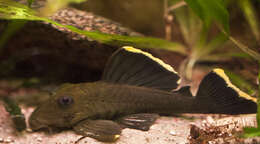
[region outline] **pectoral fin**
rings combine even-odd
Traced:
[[[155,121],[159,116],[158,114],[150,114],[146,113],[142,113],[140,114],[134,114],[126,116],[123,117],[117,120],[118,122],[119,123],[124,126],[130,128],[146,131],[148,131],[150,127]]]
[[[120,136],[122,128],[116,123],[112,121],[106,120],[87,120],[83,121],[78,124],[73,128],[76,133],[84,136],[94,138],[100,141],[107,142],[113,142],[117,140]]]

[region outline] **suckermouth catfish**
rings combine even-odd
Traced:
[[[100,141],[110,142],[115,141],[120,137],[121,130],[127,127],[147,131],[160,114],[195,113],[210,113],[233,114],[256,113],[257,108],[256,99],[243,92],[233,85],[222,69],[217,68],[213,70],[205,76],[200,84],[198,91],[195,97],[192,96],[188,86],[175,90],[178,86],[180,82],[180,78],[177,73],[170,65],[166,64],[161,60],[144,51],[131,47],[126,46],[116,51],[109,60],[106,66],[101,80],[96,82],[89,83],[69,84],[64,84],[44,103],[37,108],[32,114],[29,120],[29,123],[32,130],[38,130],[44,128],[72,128],[78,134],[94,138]]]

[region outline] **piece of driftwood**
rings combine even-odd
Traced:
[[[1,69],[5,69],[5,71],[0,72],[0,75],[5,76],[26,76],[30,77],[34,76],[48,78],[48,80],[57,80],[69,82],[73,82],[92,81],[97,80],[100,76],[108,58],[118,47],[113,46],[100,43],[84,36],[77,34],[66,29],[55,26],[51,24],[42,22],[31,21],[26,23],[22,29],[10,38],[0,54],[0,63]],[[120,24],[99,16],[97,16],[91,13],[85,12],[71,8],[61,9],[50,18],[62,24],[68,25],[72,25],[80,29],[90,31],[99,31],[110,34],[129,35],[139,35],[139,34],[121,26]],[[0,34],[5,30],[6,21],[0,21]]]

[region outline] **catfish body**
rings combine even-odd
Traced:
[[[80,121],[86,119],[113,119],[122,116],[130,114],[143,113],[153,113],[166,114],[196,112],[200,112],[194,106],[195,99],[192,96],[188,97],[182,97],[180,93],[177,92],[175,93],[154,89],[143,87],[139,87],[127,85],[121,85],[111,84],[104,82],[96,82],[94,83],[67,84],[63,86],[55,92],[55,96],[52,97],[47,103],[43,104],[43,108],[39,108],[35,114],[31,118],[31,125],[33,129],[38,129],[42,127],[55,125],[57,127],[70,127],[76,124]],[[61,101],[68,99],[68,95],[73,102],[67,105]],[[60,118],[62,120],[57,120]]]
[[[187,97],[182,97],[181,93],[176,92],[176,93],[169,92],[156,89],[126,85],[111,84],[104,82],[95,82],[97,83],[80,84],[81,89],[90,95],[92,95],[85,90],[92,86],[93,89],[95,89],[92,96],[88,98],[82,98],[90,105],[89,103],[96,104],[92,106],[94,112],[93,117],[94,118],[112,119],[116,116],[119,116],[136,113],[157,113],[161,114],[180,113],[195,112],[194,101],[195,100],[193,96]]]
[[[75,132],[84,136],[92,137],[102,141],[114,141],[119,138],[122,127],[128,127],[143,130],[148,130],[158,116],[157,114],[190,113],[220,113],[231,114],[252,113],[256,113],[256,99],[251,97],[234,86],[225,75],[223,70],[219,69],[215,69],[206,76],[205,76],[200,85],[196,97],[192,96],[187,86],[175,91],[170,90],[177,88],[180,78],[174,70],[168,65],[164,63],[159,59],[154,57],[150,54],[131,47],[124,47],[112,55],[106,67],[101,81],[91,83],[71,84],[65,84],[59,88],[49,100],[37,108],[31,116],[29,122],[32,129],[35,130],[48,127],[73,128]]]

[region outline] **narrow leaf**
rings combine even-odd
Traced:
[[[260,54],[257,52],[249,48],[238,41],[234,38],[230,36],[229,35],[229,40],[230,40],[235,44],[243,51],[248,54],[256,60],[259,61],[260,59]]]
[[[28,7],[32,7],[31,6],[34,1],[35,0],[27,0],[28,6]]]
[[[0,54],[1,52],[3,48],[3,47],[10,37],[20,29],[22,28],[27,21],[23,20],[11,20],[13,21],[9,21],[7,26],[3,32],[0,36]]]
[[[6,111],[8,111],[11,116],[12,120],[15,125],[17,130],[20,131],[24,130],[26,128],[25,117],[23,113],[22,113],[20,108],[15,101],[6,96],[3,99],[3,100],[5,103],[5,107]]]
[[[17,2],[15,2],[11,0],[0,0],[0,18],[3,19],[15,19],[32,20],[40,20],[40,18],[39,18],[35,15],[36,13],[35,11],[31,9],[24,5]]]
[[[260,129],[258,128],[251,127],[248,127],[244,128],[244,133],[243,137],[248,137],[246,138],[250,137],[253,137],[260,136]]]
[[[260,60],[258,60],[259,69],[258,72],[258,100],[257,104],[258,102],[257,115],[256,117],[257,121],[257,126],[259,130],[260,128]]]
[[[198,17],[190,8],[186,7],[181,7],[183,8],[176,9],[174,12],[176,19],[179,24],[181,31],[185,41],[188,45],[190,47],[194,47],[194,46],[198,41],[200,37],[200,33],[202,30],[202,22]]]
[[[252,1],[250,0],[239,0],[239,5],[241,8],[244,14],[246,19],[248,22],[252,32],[257,40],[260,40],[259,27],[258,16],[257,18],[256,12],[252,4]]]
[[[86,36],[90,38],[106,44],[117,46],[124,46],[128,45],[140,48],[151,48],[168,50],[177,52],[183,54],[187,54],[187,52],[184,46],[178,43],[171,42],[161,39],[149,37],[126,36],[121,35],[109,34],[98,32],[93,32],[81,30],[75,27],[68,25],[63,25],[49,19],[43,18],[42,20],[56,25],[62,27],[66,28],[72,31]]]
[[[221,33],[218,34],[208,42],[207,47],[206,46],[205,51],[207,51],[207,53],[211,53],[212,52],[216,49],[218,48],[225,43],[228,39],[228,38],[225,34],[221,32]]]
[[[256,91],[256,87],[255,87],[241,76],[231,71],[225,69],[225,72],[228,76],[234,85],[238,86],[240,88],[247,93],[251,95],[255,93]]]
[[[47,0],[45,4],[45,6],[40,9],[40,15],[43,16],[50,16],[52,15],[60,9],[64,8],[70,4],[73,3],[80,3],[85,1],[87,0]]]
[[[185,1],[192,10],[200,17],[207,27],[209,27],[209,26],[212,22],[213,21],[220,23],[223,27],[227,34],[228,32],[229,34],[229,15],[227,10],[224,6],[222,2],[219,0],[185,0]]]
[[[37,12],[23,5],[16,2],[14,2],[10,0],[0,0],[0,19],[7,19],[11,20],[15,19],[19,19],[35,21],[43,21],[62,27],[66,28],[72,31],[86,36],[94,40],[98,41],[102,43],[118,46],[122,46],[129,45],[134,46],[140,48],[153,48],[169,50],[181,53],[182,54],[186,54],[187,52],[184,46],[178,43],[175,43],[160,39],[157,38],[147,37],[125,36],[112,34],[107,34],[99,32],[93,32],[81,30],[75,27],[68,25],[63,25],[59,23],[44,17],[37,16]]]

